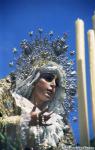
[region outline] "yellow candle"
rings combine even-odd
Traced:
[[[95,12],[94,10],[94,15],[92,17],[92,22],[94,31],[95,33]]]
[[[90,145],[89,134],[88,120],[88,116],[87,101],[86,79],[85,58],[85,49],[84,32],[84,24],[83,20],[79,19],[77,19],[75,23],[76,27],[76,42],[77,58],[77,65],[78,81],[78,98],[79,114],[79,119],[80,135],[80,145],[83,146],[88,146]]]
[[[84,62],[84,56],[85,58],[84,53],[85,49],[84,36],[84,22],[80,19],[78,18],[76,21],[76,43],[77,55],[77,59],[82,59]]]
[[[94,135],[95,137],[95,41],[94,30],[89,30],[87,34],[88,34],[88,42],[89,52],[90,66],[90,74],[91,82],[90,80],[91,85],[91,89],[92,103],[92,111],[93,121]],[[95,18],[95,15],[94,16]]]

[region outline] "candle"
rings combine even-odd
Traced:
[[[86,82],[86,77],[85,60],[85,50],[84,33],[84,24],[83,20],[79,19],[77,19],[75,23],[76,29],[76,42],[77,58],[77,65],[78,81],[78,97],[79,113],[79,119],[80,135],[80,145],[83,146],[89,146],[90,144],[89,139],[89,135],[88,118],[88,114],[87,103]]]
[[[84,61],[84,50],[85,52],[84,48],[85,50],[84,39],[84,23],[81,19],[77,19],[76,22],[76,45],[77,53],[77,57],[78,61],[79,59],[83,59],[81,60]]]
[[[90,81],[91,85],[91,90],[92,104],[92,111],[93,121],[94,135],[95,137],[95,43],[94,30],[89,30],[87,34],[88,34],[88,42],[89,52],[90,66],[90,73],[91,83]],[[95,18],[95,15],[94,16]]]
[[[92,21],[94,32],[95,34],[95,12],[94,10],[94,15],[92,17]]]

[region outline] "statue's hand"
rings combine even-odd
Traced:
[[[33,110],[31,112],[31,118],[30,125],[34,126],[37,125],[44,126],[48,126],[52,124],[45,123],[51,118],[51,116],[53,112],[48,112],[47,110],[49,109],[47,107],[40,112],[39,113],[34,110],[36,110],[36,106],[34,106]]]
[[[52,112],[46,112],[41,116],[44,117],[44,118],[45,123],[47,121],[51,118],[52,113],[53,114],[53,110]]]

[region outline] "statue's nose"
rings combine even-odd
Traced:
[[[54,78],[50,83],[50,84],[52,87],[56,87],[56,82]]]

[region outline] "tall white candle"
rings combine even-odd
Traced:
[[[83,146],[89,146],[90,144],[89,133],[88,120],[88,116],[87,99],[87,94],[86,90],[87,92],[86,81],[86,76],[85,59],[85,49],[84,32],[84,24],[83,20],[79,19],[77,19],[75,24],[76,26],[76,42],[77,58],[77,65],[78,81],[78,97],[79,113],[79,119],[80,135],[80,145]]]
[[[94,10],[94,15],[92,17],[92,21],[94,32],[95,34],[95,12]]]
[[[91,89],[92,103],[92,111],[93,121],[94,135],[95,137],[95,41],[94,30],[89,30],[87,34],[88,34],[88,42],[89,52],[90,66],[90,76],[91,80],[90,81],[91,85]]]

